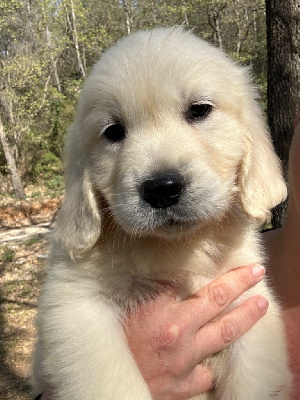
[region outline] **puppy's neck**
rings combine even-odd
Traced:
[[[222,220],[214,224],[210,224],[194,233],[189,235],[183,235],[173,239],[134,235],[126,232],[116,223],[111,215],[107,214],[103,225],[102,234],[98,244],[102,249],[101,253],[106,253],[110,259],[110,265],[114,264],[114,270],[125,273],[147,277],[159,280],[177,279],[192,274],[202,275],[213,279],[225,270],[239,266],[248,261],[248,253],[254,255],[249,246],[256,248],[257,236],[254,229],[246,218],[237,218],[232,209]],[[249,260],[249,262],[257,262],[260,260]]]
[[[169,240],[152,237],[141,237],[130,235],[120,228],[112,219],[103,224],[102,234],[93,249],[86,256],[86,261],[89,265],[88,271],[91,279],[100,281],[101,292],[121,307],[133,309],[139,303],[154,295],[160,290],[164,290],[163,285],[181,282],[180,298],[184,298],[226,271],[239,266],[262,261],[257,233],[247,220],[242,218],[237,219],[231,212],[228,217],[217,225],[209,225],[206,229],[189,236],[183,236],[177,239]],[[85,264],[82,260],[77,266],[82,269]]]

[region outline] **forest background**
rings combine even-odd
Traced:
[[[0,152],[0,188],[2,195],[14,193],[18,197],[25,197],[24,188],[29,184],[42,185],[50,190],[59,190],[63,189],[62,164],[61,160],[64,136],[75,112],[77,97],[84,79],[103,51],[120,38],[136,30],[164,26],[183,25],[193,30],[196,35],[208,40],[224,50],[235,60],[241,64],[251,66],[255,83],[260,89],[262,106],[266,109],[267,99],[267,58],[265,0],[232,0],[228,1],[212,0],[38,0],[0,0],[0,130],[2,130]],[[11,177],[15,181],[14,188],[11,184]]]

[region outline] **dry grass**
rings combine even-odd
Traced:
[[[0,244],[0,376],[0,399],[28,400],[32,399],[30,388],[30,373],[32,358],[32,353],[35,336],[34,321],[36,313],[37,299],[45,271],[45,260],[42,256],[46,255],[48,250],[48,239],[43,235],[37,234],[18,242],[11,241]],[[61,201],[48,201],[47,206],[38,206],[36,202],[32,207],[27,204],[25,208],[16,203],[15,213],[11,203],[7,205],[0,205],[0,215],[2,216],[0,232],[5,232],[9,235],[8,227],[27,225],[34,219],[40,222],[52,219]],[[27,215],[20,213],[20,209],[26,209]],[[38,211],[34,215],[30,215],[30,209]]]

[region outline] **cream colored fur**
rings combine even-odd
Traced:
[[[39,338],[35,366],[35,392],[39,393],[49,386],[54,388],[54,400],[149,400],[151,396],[128,348],[122,326],[126,313],[160,289],[159,282],[163,280],[180,280],[183,284],[182,299],[229,269],[250,263],[264,263],[264,257],[256,228],[270,216],[270,209],[286,198],[286,186],[256,99],[247,70],[236,65],[217,49],[180,29],[156,29],[150,32],[138,32],[122,40],[104,54],[87,79],[80,100],[76,118],[70,129],[66,146],[66,195],[58,220],[52,247],[49,272],[41,295],[37,322]],[[264,280],[238,299],[235,305],[256,294],[264,296],[271,302],[267,314],[246,334],[224,351],[209,360],[217,377],[216,390],[201,396],[196,399],[231,400],[288,400],[290,382],[283,325],[280,316],[280,308]],[[162,209],[153,209],[141,199],[140,188],[142,182],[155,174],[169,170],[176,171],[186,180],[186,189],[175,206]],[[212,105],[212,112],[200,121],[189,120],[186,114],[192,103],[208,103]],[[114,143],[107,139],[104,133],[108,126],[119,122],[126,128],[126,139]]]

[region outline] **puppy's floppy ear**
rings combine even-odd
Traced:
[[[261,110],[254,99],[249,97],[243,107],[243,112],[241,116],[245,127],[246,143],[245,154],[241,164],[239,178],[239,185],[242,208],[248,216],[257,221],[258,226],[262,224],[270,218],[270,210],[284,200],[287,195],[287,188],[283,177],[279,158],[275,154],[269,132],[264,122]]]
[[[101,227],[101,219],[99,205],[97,204],[95,192],[93,188],[89,173],[88,157],[79,150],[80,146],[80,136],[75,122],[71,127],[68,137],[65,150],[66,156],[66,169],[65,173],[66,189],[65,198],[61,210],[59,211],[55,237],[69,253],[73,257],[75,256],[80,257],[88,250],[92,248],[100,235]]]

